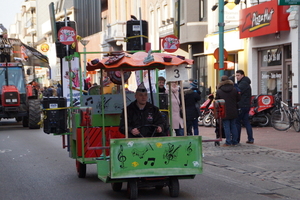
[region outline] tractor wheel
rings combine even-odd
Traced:
[[[40,101],[37,99],[30,99],[28,105],[29,103],[29,128],[32,129],[39,129],[40,127],[40,125],[38,124],[41,120],[41,116]]]

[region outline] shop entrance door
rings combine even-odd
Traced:
[[[293,76],[292,70],[292,66],[291,62],[286,62],[285,73],[286,71],[286,80],[284,86],[283,101],[286,101],[287,99],[292,100],[292,74]],[[292,101],[291,103],[293,103]]]

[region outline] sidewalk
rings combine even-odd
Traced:
[[[288,152],[300,153],[300,132],[296,132],[293,128],[291,128],[286,131],[278,131],[276,130],[272,127],[253,127],[254,145],[271,148]],[[202,138],[205,139],[214,139],[215,137],[215,128],[213,127],[209,127],[199,126],[199,134],[204,137]],[[244,145],[252,145],[250,144],[246,144],[247,138],[247,136],[245,128],[242,129],[241,138],[241,144]],[[221,143],[222,145],[224,142],[224,138]],[[212,145],[214,145],[213,143],[212,141]]]

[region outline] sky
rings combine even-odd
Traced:
[[[10,25],[14,22],[15,18],[15,16],[17,13],[21,13],[21,6],[24,1],[25,3],[25,0],[0,0],[0,23],[1,23],[9,30]]]

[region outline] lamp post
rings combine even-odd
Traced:
[[[89,42],[89,40],[80,40],[80,43],[84,46],[83,51],[84,49],[84,65],[86,64],[86,46]],[[83,75],[84,81],[86,78],[86,66],[84,66],[84,74]]]
[[[218,24],[219,28],[219,69],[224,69],[224,29],[225,25],[224,20],[224,6],[227,4],[232,4],[230,9],[232,9],[234,6],[239,4],[240,2],[240,0],[219,0],[217,5],[216,3],[212,8],[212,11],[215,11],[218,7],[219,11],[219,20]],[[220,76],[224,75],[224,70],[219,70],[219,76],[222,77]]]
[[[224,67],[224,25],[225,27],[224,18],[224,0],[219,0],[219,24],[218,22],[219,30],[219,69],[223,69]],[[224,70],[220,70],[219,73],[220,78],[224,73]]]

